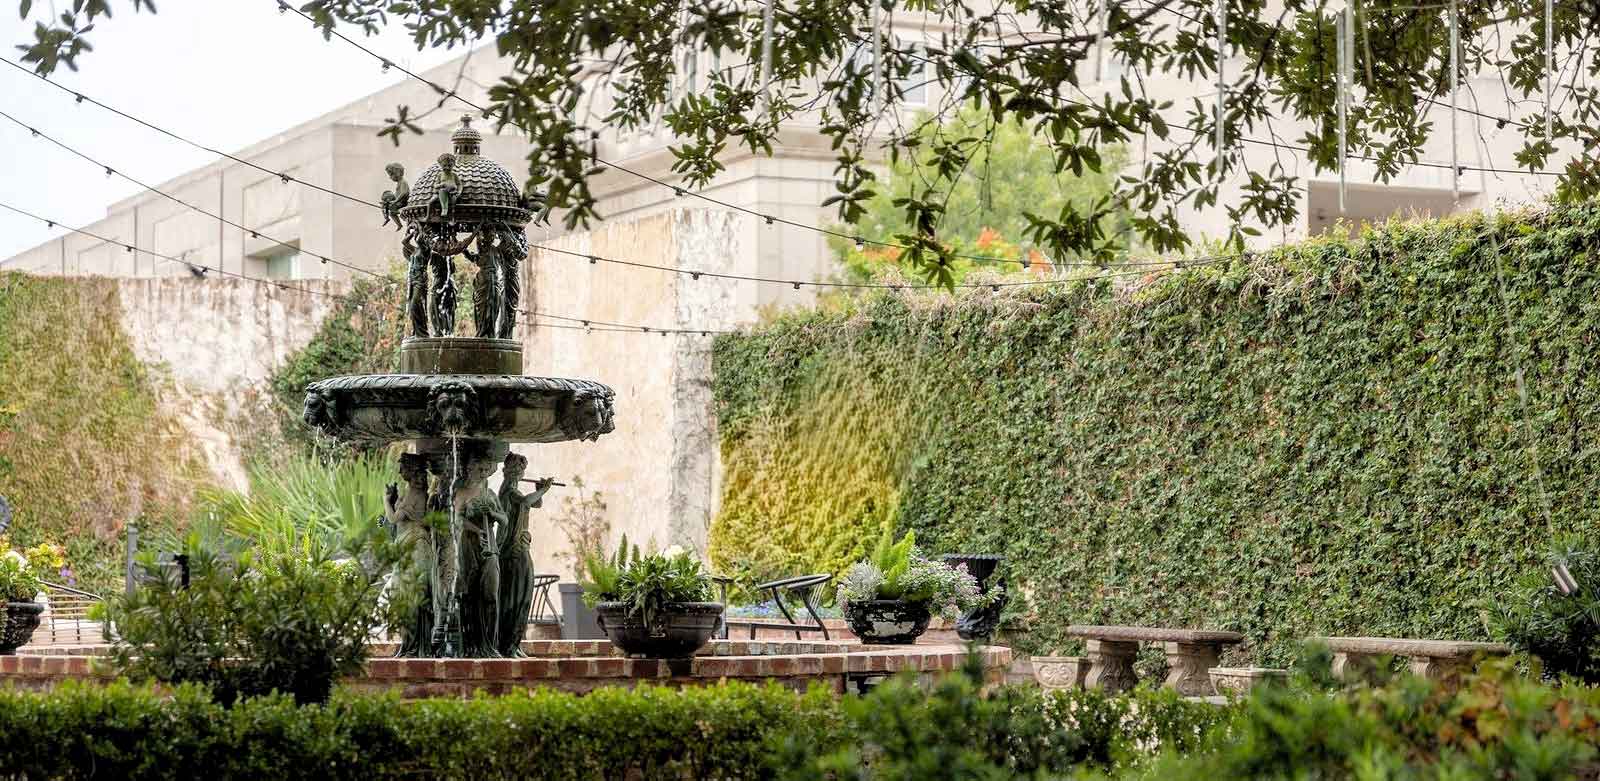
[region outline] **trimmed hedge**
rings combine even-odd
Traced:
[[[319,781],[419,778],[521,779],[605,781],[628,778],[732,779],[765,777],[769,742],[780,736],[796,736],[826,747],[831,741],[833,697],[823,692],[802,696],[778,687],[725,686],[679,690],[603,688],[582,697],[545,690],[491,698],[402,702],[393,696],[337,696],[327,706],[297,706],[287,697],[251,698],[227,708],[214,704],[203,689],[179,686],[170,697],[123,683],[105,686],[68,684],[47,695],[0,690],[0,775],[10,778],[224,779],[302,778],[313,770]]]
[[[121,682],[102,686],[71,681],[46,694],[0,689],[0,777],[30,779],[205,779],[316,778],[320,781],[416,778],[582,780],[819,778],[812,763],[896,762],[876,734],[946,735],[944,749],[979,757],[1034,757],[1042,772],[1135,768],[1160,749],[1192,751],[1203,736],[1225,725],[1237,710],[1184,701],[1169,691],[1142,691],[1115,698],[1097,692],[1043,693],[1036,687],[1000,687],[981,696],[970,678],[951,674],[929,692],[903,679],[890,682],[865,698],[836,696],[821,687],[803,695],[775,685],[762,688],[736,683],[703,688],[602,688],[583,696],[544,690],[468,700],[446,699],[402,702],[395,696],[336,695],[328,705],[297,706],[287,697],[248,698],[225,709],[200,687],[179,686],[167,694]],[[901,754],[916,755],[922,750],[915,740]],[[1004,736],[1014,745],[995,745],[994,735]]]
[[[1586,204],[1491,217],[1476,215],[1368,229],[1358,239],[1320,239],[1228,264],[1151,275],[1129,290],[1092,282],[936,297],[889,293],[784,318],[750,333],[722,336],[715,346],[715,389],[725,474],[721,509],[710,534],[715,563],[787,572],[839,571],[889,524],[912,529],[931,548],[1005,553],[1013,582],[1031,597],[1032,629],[1020,644],[1031,650],[1065,647],[1064,627],[1077,623],[1201,626],[1246,632],[1245,656],[1282,665],[1308,634],[1354,634],[1483,639],[1479,606],[1533,566],[1552,531],[1593,534],[1600,526],[1596,479],[1600,466],[1600,205]],[[1521,412],[1513,355],[1524,365],[1529,414]],[[1548,521],[1536,476],[1541,469],[1551,511]]]

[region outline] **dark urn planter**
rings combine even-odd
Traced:
[[[967,571],[977,582],[981,593],[993,596],[993,601],[984,607],[969,611],[958,619],[956,628],[959,638],[969,641],[989,639],[998,627],[1002,612],[1008,600],[1004,577],[991,579],[999,566],[1004,560],[1004,556],[992,554],[947,554],[942,559],[950,566],[965,565]]]
[[[40,623],[40,617],[44,609],[43,603],[28,601],[30,602],[7,602],[5,606],[5,615],[4,626],[0,628],[0,655],[13,655],[17,648],[27,643]]]
[[[926,631],[931,618],[928,602],[909,602],[901,600],[871,600],[845,603],[843,614],[852,633],[865,644],[911,644]]]
[[[670,603],[655,615],[653,625],[646,625],[642,611],[629,615],[629,604],[620,602],[600,602],[595,608],[599,624],[613,644],[627,655],[669,659],[687,658],[708,642],[721,623],[724,605],[713,602]]]

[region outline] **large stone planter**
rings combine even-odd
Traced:
[[[707,643],[721,623],[724,606],[714,602],[692,602],[668,604],[656,614],[651,624],[646,624],[642,612],[629,613],[630,605],[622,602],[601,602],[595,608],[599,623],[612,643],[626,654],[651,658],[674,659],[687,658]]]
[[[30,602],[5,602],[4,624],[0,629],[0,655],[13,655],[17,648],[27,643],[40,623],[40,617],[44,609],[43,603],[28,601]]]
[[[871,600],[845,603],[843,615],[853,634],[865,644],[911,644],[925,632],[932,617],[927,602],[908,602],[900,600]]]
[[[1209,671],[1209,677],[1218,695],[1244,695],[1254,688],[1260,686],[1280,685],[1287,681],[1289,672],[1285,669],[1252,667],[1240,668],[1213,667]]]
[[[1067,689],[1084,689],[1089,667],[1089,661],[1086,657],[1034,656],[1029,659],[1035,680],[1046,690]]]

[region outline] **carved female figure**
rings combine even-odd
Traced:
[[[407,453],[399,457],[399,473],[406,486],[403,494],[395,484],[388,485],[385,502],[386,518],[394,529],[399,543],[412,551],[409,565],[402,564],[391,579],[391,588],[402,588],[410,585],[422,587],[423,599],[410,626],[403,633],[399,656],[414,657],[431,655],[429,645],[433,623],[432,594],[442,593],[437,581],[439,572],[435,542],[426,521],[429,485],[427,458],[423,455]]]
[[[502,470],[502,482],[499,492],[500,505],[509,520],[502,532],[500,551],[501,581],[500,653],[504,656],[515,657],[523,656],[519,643],[525,634],[532,605],[533,589],[533,572],[531,558],[531,531],[529,527],[529,510],[542,505],[542,498],[554,482],[550,477],[536,480],[534,493],[522,494],[519,485],[526,471],[527,459],[519,454],[507,454]]]
[[[477,233],[477,253],[466,251],[465,256],[478,267],[473,288],[473,312],[477,338],[494,338],[497,334],[497,323],[501,315],[502,295],[499,274],[504,248],[500,246],[501,240],[494,229],[486,228]]]

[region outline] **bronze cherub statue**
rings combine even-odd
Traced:
[[[381,198],[381,207],[384,214],[384,220],[383,225],[387,226],[392,221],[399,231],[404,225],[399,211],[408,204],[410,188],[404,177],[405,173],[403,165],[395,161],[387,165],[385,169],[388,176],[396,185],[394,190],[385,191]]]

